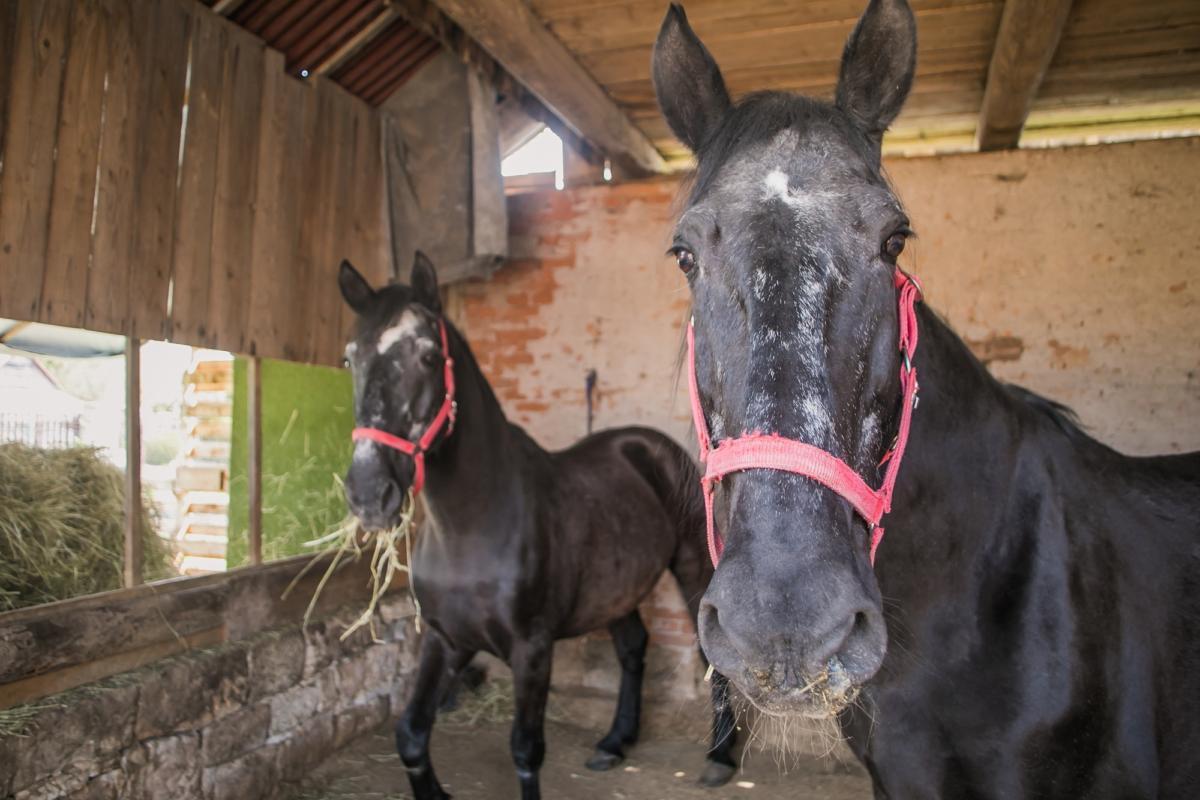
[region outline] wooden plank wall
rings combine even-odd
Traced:
[[[295,79],[285,74],[282,55],[193,0],[0,0],[0,317],[51,323],[310,363],[339,364],[347,319],[336,286],[336,265],[346,256],[379,283],[391,270],[378,119],[376,111],[325,78]]]

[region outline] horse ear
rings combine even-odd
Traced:
[[[878,143],[886,130],[899,113],[911,88],[916,64],[917,39],[915,19],[907,0],[872,0],[848,39],[844,49],[836,93],[836,105],[848,114]]]
[[[339,268],[338,281],[342,295],[348,305],[357,313],[361,314],[365,312],[375,296],[375,292],[367,281],[348,260],[343,260]]]
[[[413,290],[415,299],[436,313],[441,313],[441,302],[438,290],[438,280],[436,270],[432,262],[422,251],[418,250],[415,254],[410,280],[410,284]]]
[[[710,53],[691,28],[682,6],[672,2],[665,16],[653,50],[652,75],[659,106],[672,131],[692,152],[699,152],[706,139],[732,105],[719,68]]]

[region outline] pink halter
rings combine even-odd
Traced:
[[[415,495],[422,490],[425,479],[425,455],[444,426],[448,437],[452,432],[457,411],[457,404],[455,400],[454,363],[450,355],[446,327],[444,319],[438,319],[444,364],[445,397],[441,406],[435,417],[419,440],[415,443],[376,428],[364,427],[355,428],[352,433],[352,441],[367,439],[401,452],[413,457],[415,471],[412,489]]]
[[[915,305],[923,293],[915,278],[897,268],[894,279],[899,292],[899,347],[902,357],[900,375],[903,397],[899,427],[896,439],[881,461],[887,468],[881,488],[874,490],[844,461],[815,446],[774,434],[753,433],[720,442],[716,448],[712,448],[696,377],[694,323],[689,323],[687,332],[689,383],[692,413],[700,448],[700,457],[707,467],[701,480],[705,504],[708,546],[713,566],[717,565],[724,548],[723,540],[715,529],[713,502],[715,484],[730,473],[752,469],[775,469],[803,475],[833,490],[849,502],[871,528],[870,559],[872,564],[885,530],[878,523],[890,509],[896,479],[909,436],[912,414],[916,407],[918,384],[912,361],[918,342],[918,330]]]

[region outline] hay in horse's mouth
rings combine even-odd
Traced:
[[[357,560],[369,552],[371,580],[371,592],[367,606],[359,617],[341,634],[342,641],[364,626],[368,626],[373,641],[380,641],[375,629],[375,612],[382,597],[391,586],[398,571],[410,574],[409,588],[416,611],[416,627],[420,631],[420,605],[411,586],[411,535],[416,506],[414,494],[410,489],[402,508],[400,519],[395,526],[387,530],[368,533],[361,530],[357,518],[351,515],[346,518],[330,533],[317,539],[304,543],[306,547],[320,548],[309,563],[296,575],[282,595],[286,598],[301,578],[322,558],[332,554],[330,561],[309,602],[302,623],[307,628],[318,600],[327,582],[340,564]],[[402,561],[399,547],[403,541],[404,555]]]
[[[840,711],[853,703],[859,690],[851,681],[838,657],[833,656],[819,673],[808,678],[803,686],[788,688],[773,685],[769,675],[762,671],[747,671],[747,675],[754,681],[759,691],[743,692],[747,698],[760,712],[773,717],[784,718],[798,715],[813,719],[823,719],[835,717]],[[795,706],[790,708],[780,706]]]

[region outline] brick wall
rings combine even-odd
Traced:
[[[1200,228],[1195,210],[1200,179],[1200,138],[1095,147],[895,160],[887,165],[920,236],[904,256],[926,285],[929,300],[1000,375],[1073,405],[1096,436],[1130,453],[1171,452],[1200,448],[1200,287],[1189,255]],[[449,291],[448,308],[468,337],[508,414],[547,447],[565,447],[585,433],[584,379],[588,368],[598,372],[595,415],[597,428],[636,422],[660,428],[693,449],[685,385],[678,379],[683,325],[690,305],[686,286],[666,251],[679,187],[674,179],[513,196],[509,208],[512,260],[489,281],[457,285]],[[695,692],[696,685],[678,677],[696,674],[686,613],[674,585],[664,579],[642,610],[652,634],[651,662],[664,683],[650,691]],[[603,688],[616,686],[615,662],[603,637],[559,645],[555,682]]]
[[[292,625],[211,649],[188,652],[30,705],[23,735],[0,735],[0,796],[14,800],[157,798],[176,800],[247,800],[274,796],[282,782],[298,779],[337,748],[400,711],[416,656],[411,604],[405,595],[394,595],[382,601],[376,630],[383,641],[374,644],[365,629],[341,642],[340,635],[362,609],[350,606],[303,631]]]

